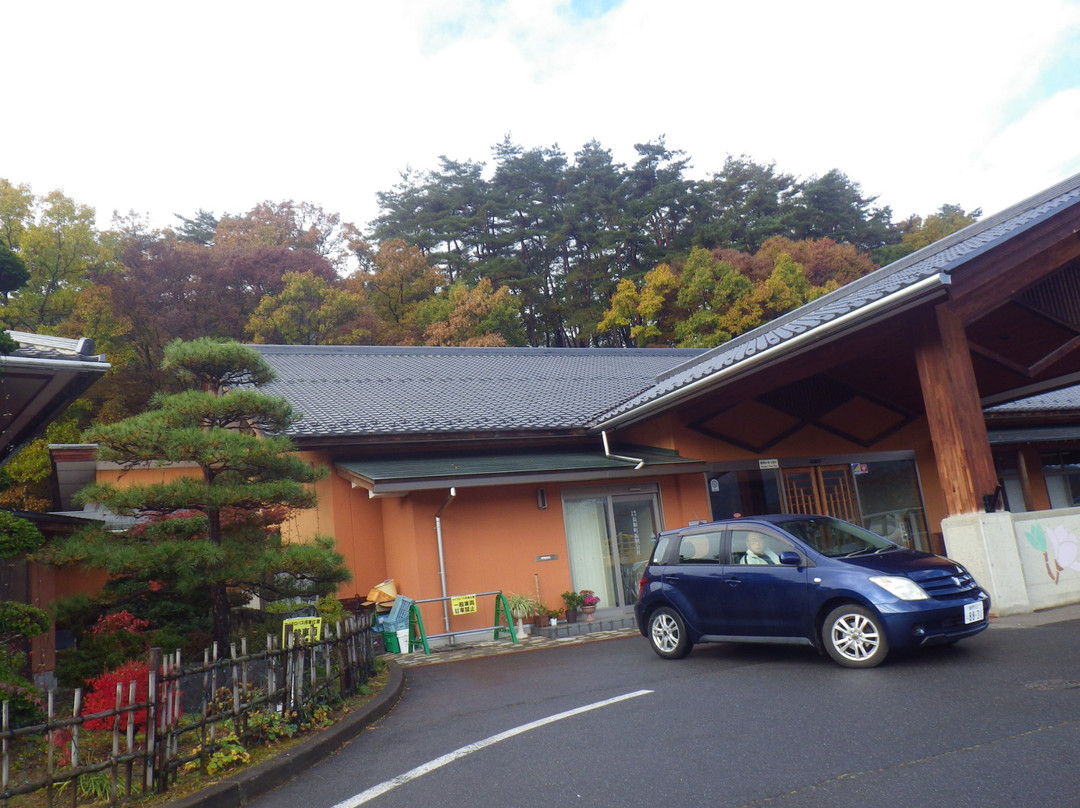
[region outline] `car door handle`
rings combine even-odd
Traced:
[[[730,577],[725,580],[729,586],[736,586],[741,585],[742,581],[736,577]]]

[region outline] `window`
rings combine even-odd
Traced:
[[[1041,459],[1051,506],[1053,509],[1080,506],[1080,451],[1061,451],[1043,454]]]
[[[711,474],[708,481],[712,514],[714,520],[729,518],[737,514],[745,515],[781,512],[780,486],[777,470],[746,469]]]
[[[697,533],[682,536],[679,548],[679,564],[702,563],[710,563],[715,564],[719,562],[722,533],[718,532],[710,533]]]
[[[825,514],[849,520],[904,546],[923,551],[930,549],[930,537],[924,513],[916,463],[910,452],[891,452],[860,456],[839,456],[816,458],[791,458],[769,461],[777,467],[753,468],[713,471],[707,478],[713,519],[780,513]],[[1080,496],[1080,479],[1078,475],[1075,496]]]
[[[793,550],[793,546],[777,537],[759,530],[751,529],[734,529],[731,534],[731,560],[732,564],[749,565],[776,565],[780,563],[779,557],[782,552]]]

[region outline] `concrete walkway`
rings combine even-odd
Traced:
[[[565,624],[561,623],[555,628],[532,628],[528,637],[514,641],[508,638],[430,647],[431,654],[425,654],[421,648],[408,653],[388,654],[384,656],[407,668],[556,647],[586,643],[640,635],[632,618],[608,618],[591,623]]]

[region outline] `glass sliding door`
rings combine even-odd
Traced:
[[[613,566],[608,501],[606,497],[563,502],[571,573],[574,590],[591,589],[600,597],[600,608],[612,606],[616,589],[612,574]]]
[[[603,492],[579,492],[566,494],[564,498],[564,514],[571,574],[574,590],[591,589],[600,597],[600,608],[607,608],[632,605],[636,599],[641,571],[651,552],[659,526],[658,494],[607,490]]]
[[[657,534],[657,517],[654,496],[612,496],[611,501],[612,513],[615,529],[615,550],[619,563],[620,579],[622,599],[620,605],[631,605],[636,601],[642,572],[651,554]]]

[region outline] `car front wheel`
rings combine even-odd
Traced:
[[[677,612],[667,607],[660,607],[649,616],[648,629],[648,634],[652,648],[660,656],[667,659],[677,659],[686,656],[693,646],[688,637],[684,622]]]
[[[888,643],[880,621],[870,610],[855,604],[846,604],[831,611],[824,621],[822,632],[822,641],[830,657],[841,666],[853,668],[866,668],[878,666],[888,654]]]

